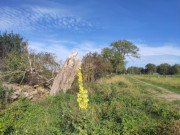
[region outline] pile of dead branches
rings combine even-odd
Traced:
[[[50,87],[51,84],[53,79],[57,73],[60,69],[60,64],[59,64],[55,61],[55,57],[54,54],[49,53],[45,52],[37,53],[36,55],[35,51],[31,51],[31,52],[27,50],[25,53],[21,54],[14,52],[10,52],[7,56],[2,62],[1,60],[0,73],[0,79],[2,79],[5,81],[14,82],[19,84],[38,85],[43,85],[47,87]]]

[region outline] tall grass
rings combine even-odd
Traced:
[[[167,88],[169,90],[180,94],[180,76],[171,76],[173,75],[166,76],[158,75],[160,76],[148,75],[140,75],[138,76],[134,76],[134,77],[143,81],[144,81],[154,84],[158,86],[160,86],[164,88]]]

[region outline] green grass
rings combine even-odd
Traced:
[[[156,76],[150,75],[141,75],[137,76],[133,76],[136,78],[145,82],[158,86],[165,88],[173,92],[180,94],[180,76],[176,75],[175,76],[171,75],[167,76],[162,76],[162,75],[158,77],[159,76],[154,75]]]
[[[180,100],[175,100],[174,103],[180,105]]]
[[[155,86],[153,86],[147,85],[138,81],[134,79],[130,76],[123,76],[130,81],[131,81],[134,86],[134,87],[138,87],[139,91],[140,89],[142,93],[143,92],[147,94],[151,94],[149,93],[153,94],[149,91],[154,90],[152,91],[157,91],[157,92],[162,94],[164,92],[160,89],[159,89]],[[151,90],[148,90],[149,89]]]
[[[85,88],[89,91],[89,105],[87,110],[83,111],[78,108],[76,93],[75,95],[68,92],[68,94],[59,94],[55,96],[51,96],[41,101],[37,102],[33,102],[26,100],[22,98],[18,101],[14,103],[9,107],[4,110],[1,110],[0,115],[0,134],[8,134],[12,135],[17,134],[28,134],[30,135],[35,134],[39,135],[43,134],[48,135],[74,134],[72,135],[84,134],[95,135],[93,134],[106,135],[121,134],[125,135],[142,134],[146,135],[155,134],[175,134],[176,130],[173,130],[174,125],[173,124],[174,120],[179,121],[180,116],[176,107],[171,103],[159,100],[144,90],[143,86],[139,86],[124,76],[115,77],[101,80],[94,83],[89,83],[85,84]]]

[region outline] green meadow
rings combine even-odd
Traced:
[[[113,77],[103,78],[91,83],[85,83],[84,86],[88,91],[89,104],[87,110],[80,110],[77,101],[77,96],[78,88],[73,94],[70,90],[65,94],[59,94],[55,96],[50,96],[40,101],[33,102],[29,100],[22,98],[12,104],[7,106],[6,109],[1,110],[0,115],[0,134],[18,135],[25,134],[30,135],[34,134],[41,135],[59,135],[69,134],[76,135],[77,134],[86,135],[84,134],[93,135],[97,134],[102,135],[110,135],[119,134],[126,135],[141,134],[139,135],[165,134],[170,135],[175,134],[179,134],[180,116],[180,108],[178,103],[165,101],[157,97],[152,93],[147,90],[149,89],[153,89],[158,91],[158,89],[152,86],[147,86],[133,79],[134,76],[122,75],[114,76]],[[159,77],[159,81],[162,78],[162,82],[168,78]],[[145,76],[135,76],[140,79]],[[175,81],[179,79],[178,77],[174,77]],[[153,81],[157,77],[151,77]],[[170,77],[168,77],[169,81]]]
[[[169,90],[176,93],[180,94],[180,75],[135,75],[137,76],[133,76],[136,78],[146,82],[149,83],[153,84],[157,86],[160,86]]]

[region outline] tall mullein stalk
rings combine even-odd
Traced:
[[[77,97],[77,101],[79,104],[79,108],[81,109],[85,109],[86,111],[88,104],[88,100],[89,102],[88,97],[88,91],[84,89],[82,79],[81,67],[79,67],[78,70],[78,79],[79,89],[79,93],[77,95],[78,99]]]

